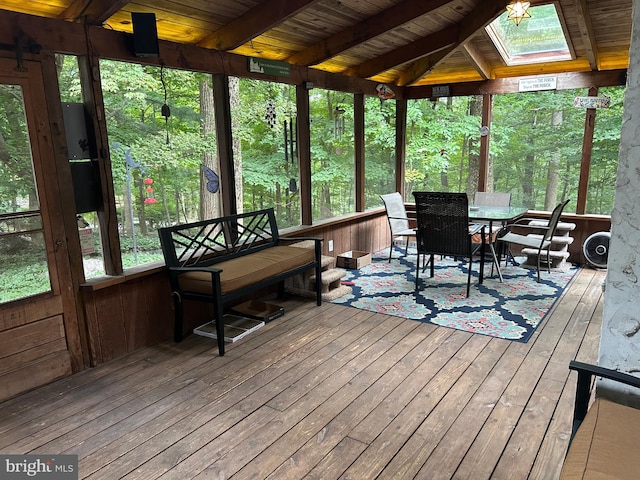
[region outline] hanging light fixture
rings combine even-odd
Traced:
[[[525,18],[530,18],[531,16],[529,12],[530,2],[523,2],[518,0],[511,3],[506,7],[507,11],[507,20],[513,20],[516,26]]]

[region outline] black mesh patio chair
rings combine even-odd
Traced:
[[[473,257],[478,253],[480,257],[479,284],[483,283],[485,241],[486,235],[486,225],[469,225],[468,200],[466,193],[436,192],[413,192],[416,206],[417,226],[416,238],[417,242],[416,281],[416,291],[418,287],[420,265],[420,257],[429,256],[430,276],[434,277],[434,255],[450,256],[466,258],[468,262],[468,277],[466,295],[469,297],[472,272]],[[475,244],[472,240],[473,236],[478,233],[481,241]]]

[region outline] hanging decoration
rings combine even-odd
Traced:
[[[391,88],[386,85],[382,84],[378,84],[376,87],[377,96],[379,97],[381,102],[392,98],[395,97],[395,94]]]
[[[218,192],[220,184],[219,177],[212,169],[203,164],[202,163],[201,168],[207,182],[206,187],[209,192],[214,194]]]
[[[266,111],[264,117],[267,123],[272,130],[275,127],[276,123],[276,109],[275,105],[271,99],[267,102]]]
[[[334,137],[337,139],[342,138],[344,131],[344,117],[345,109],[339,106],[336,106],[334,112]]]
[[[292,111],[288,112],[289,119],[283,122],[284,141],[285,161],[287,165],[288,163],[295,164],[297,156],[297,151],[296,124],[294,120],[296,112]]]
[[[511,3],[506,7],[507,11],[507,20],[510,20],[514,22],[517,27],[524,18],[530,18],[531,16],[529,12],[530,2],[523,2],[518,0]]]
[[[146,197],[144,201],[144,204],[154,204],[158,203],[158,200],[154,197],[153,193],[153,189],[151,185],[153,184],[153,179],[149,177],[144,179],[146,195]]]
[[[160,71],[160,78],[164,94],[164,103],[161,108],[161,115],[165,118],[166,140],[166,144],[169,145],[169,136],[168,121],[171,114],[170,109],[167,103],[167,89],[164,77],[164,64],[162,64]]]

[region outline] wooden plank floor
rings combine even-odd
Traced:
[[[568,442],[576,378],[568,371],[569,360],[596,361],[599,344],[604,273],[584,268],[528,343],[521,344],[326,303],[321,307],[292,297],[284,302],[287,314],[229,347],[225,356],[220,358],[212,340],[192,335],[180,344],[165,343],[83,372],[0,404],[0,453],[78,454],[81,478],[98,479],[354,479],[557,479]]]

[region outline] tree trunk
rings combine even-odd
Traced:
[[[545,202],[544,209],[547,211],[552,211],[555,207],[557,203],[557,199],[559,179],[560,152],[558,147],[556,150],[551,153],[551,158],[549,162],[547,176],[547,185],[545,195]],[[563,111],[555,111],[552,115],[552,125],[554,129],[559,129],[562,127],[563,119]]]
[[[241,141],[239,135],[233,135],[232,145],[234,161],[235,188],[237,212],[242,214],[243,210],[243,187],[242,156]],[[231,112],[240,110],[239,77],[229,76],[229,88],[230,108]],[[232,115],[232,132],[238,132],[240,128],[239,123],[239,115]]]
[[[201,136],[205,139],[215,136],[215,122],[214,111],[213,90],[210,75],[203,75],[200,80],[199,86],[201,124]],[[221,212],[220,205],[220,198],[219,193],[212,193],[207,188],[208,178],[200,171],[200,218],[203,220],[219,217]],[[213,171],[217,174],[220,172],[219,163],[216,152],[208,151],[204,151],[202,164]]]

